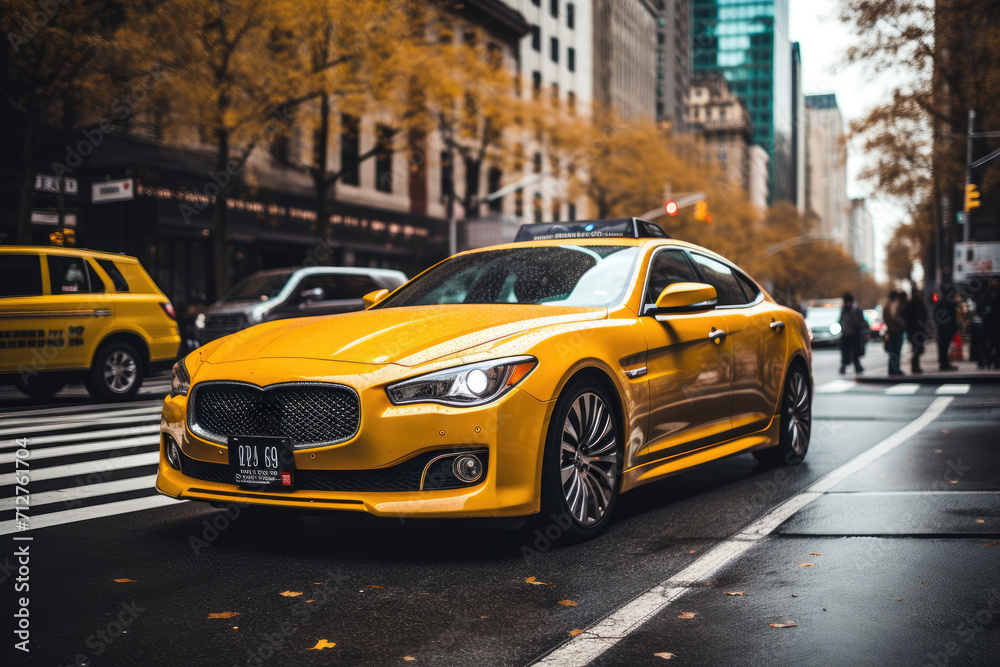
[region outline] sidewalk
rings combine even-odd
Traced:
[[[867,368],[863,374],[851,377],[859,383],[897,383],[901,382],[922,383],[1000,383],[1000,370],[993,369],[987,370],[977,369],[976,361],[952,361],[951,364],[957,367],[957,371],[940,371],[937,362],[937,348],[935,344],[928,344],[924,353],[921,357],[922,374],[910,374],[911,347],[907,343],[904,347],[900,367],[905,375],[889,376],[886,362],[876,367]],[[962,350],[967,360],[969,351],[967,347]]]

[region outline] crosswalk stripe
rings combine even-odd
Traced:
[[[31,481],[41,481],[98,472],[111,471],[157,464],[159,459],[159,451],[139,454],[129,455],[57,466],[38,468],[33,467],[17,469],[13,473],[0,474],[0,485],[13,485],[16,477],[27,471]]]
[[[159,414],[163,408],[158,405],[106,412],[96,418],[102,420],[106,418],[118,417],[130,415],[140,415]],[[44,421],[50,425],[74,422],[95,420],[95,415],[87,414],[75,414],[71,415],[46,416]],[[12,420],[0,420],[0,425],[5,429],[24,424],[36,424],[40,421],[38,417]],[[1,436],[4,431],[0,431]]]
[[[857,382],[841,379],[833,380],[821,385],[815,389],[815,392],[819,394],[842,393],[856,386]]]
[[[69,502],[113,494],[144,489],[154,490],[156,475],[148,475],[132,478],[95,484],[83,485],[41,493],[32,494],[30,498],[31,508],[59,502]],[[15,497],[0,499],[0,512],[15,509]]]
[[[93,441],[116,436],[122,437],[146,435],[157,432],[161,429],[158,423],[150,423],[139,426],[75,433],[33,437],[29,438],[29,448],[34,451],[38,446],[66,442],[78,443],[89,442],[92,446],[97,445]],[[0,452],[20,448],[13,440],[0,445]]]
[[[181,501],[158,494],[153,496],[93,506],[29,517],[28,522],[31,531],[52,526],[150,509],[188,501]],[[0,522],[0,535],[20,532],[16,524],[16,520]]]
[[[99,442],[29,450],[29,457],[31,461],[42,459],[79,454],[108,452],[117,450],[143,446],[157,445],[160,441],[158,436],[146,436],[142,437],[130,437],[117,440],[108,440]],[[0,464],[15,462],[16,453],[10,453],[0,454]]]
[[[885,394],[890,395],[911,395],[916,393],[920,388],[920,384],[916,383],[900,383],[886,389]]]
[[[134,423],[141,420],[136,418],[144,415],[137,415],[106,419],[94,419],[71,423],[54,425],[48,424],[11,429],[4,430],[0,430],[0,437],[11,437],[20,438],[35,433],[49,432],[54,431],[85,427],[89,425],[101,425],[124,424]]]
[[[938,387],[935,393],[939,395],[961,395],[969,393],[971,386],[970,384],[945,384]]]
[[[116,403],[104,403],[100,404],[90,403],[61,406],[56,406],[32,410],[13,409],[7,412],[0,413],[0,424],[8,423],[4,415],[14,415],[14,417],[65,415],[77,413],[99,412],[105,410],[122,409],[136,407],[150,407],[153,402],[149,400]]]

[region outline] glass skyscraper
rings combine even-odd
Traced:
[[[769,200],[794,201],[795,194],[792,190],[792,79],[791,46],[788,36],[789,0],[692,0],[693,68],[696,75],[700,72],[720,72],[729,83],[732,92],[744,101],[750,113],[754,130],[754,141],[762,146],[769,154]]]

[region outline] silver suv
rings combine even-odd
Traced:
[[[401,271],[382,269],[335,267],[313,267],[300,269],[279,269],[257,272],[244,279],[219,300],[207,308],[195,321],[195,342],[200,345],[260,323],[283,319],[344,313],[363,310],[362,296],[379,289],[394,290],[408,280]]]

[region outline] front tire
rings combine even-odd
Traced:
[[[787,465],[794,465],[802,462],[808,450],[811,431],[811,418],[812,390],[809,378],[805,370],[799,365],[794,365],[789,371],[782,394],[781,407],[779,444],[775,447],[754,451],[753,454],[758,461],[768,466]]]
[[[562,529],[561,541],[574,542],[592,538],[604,531],[610,521],[620,488],[622,465],[621,427],[611,399],[605,390],[592,381],[580,379],[570,383],[563,392],[550,423],[543,462],[541,521],[546,522],[554,519]]]
[[[112,402],[125,401],[135,396],[143,381],[143,363],[137,351],[127,343],[117,342],[101,347],[96,354],[86,381],[87,390],[95,399]]]

